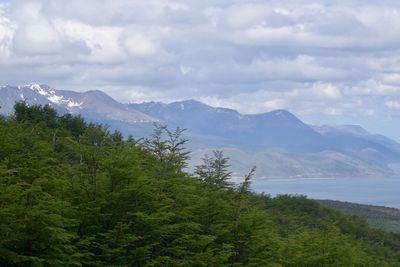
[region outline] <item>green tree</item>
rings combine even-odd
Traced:
[[[195,167],[195,173],[198,177],[205,185],[218,188],[219,189],[225,189],[233,187],[230,181],[231,175],[232,173],[227,169],[231,166],[228,163],[229,158],[223,156],[223,152],[218,150],[213,152],[213,157],[206,155],[202,160],[202,164]]]

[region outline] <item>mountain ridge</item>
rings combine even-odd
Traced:
[[[259,166],[259,177],[330,177],[339,175],[348,176],[386,176],[395,174],[388,164],[400,162],[400,143],[383,136],[370,134],[359,125],[348,125],[336,126],[326,125],[318,126],[306,124],[289,111],[283,109],[257,114],[244,114],[232,109],[220,107],[213,107],[196,100],[177,101],[168,104],[160,102],[149,102],[124,104],[115,100],[100,90],[81,92],[54,89],[47,85],[30,84],[15,86],[0,86],[0,114],[7,115],[12,113],[14,102],[25,101],[30,105],[37,104],[43,105],[48,104],[53,107],[60,113],[80,114],[90,121],[108,124],[110,128],[122,131],[126,136],[131,134],[137,138],[151,135],[154,123],[161,123],[169,126],[186,128],[185,137],[190,140],[188,147],[192,151],[193,159],[189,165],[193,166],[201,160],[201,154],[210,153],[214,149],[225,150],[234,161],[239,162],[240,169],[233,170],[239,174],[243,173],[252,165]]]
[[[81,114],[88,119],[95,121],[98,116],[109,120],[118,120],[130,123],[147,122],[156,122],[156,119],[135,110],[127,109],[125,105],[118,102],[105,93],[99,90],[92,90],[84,92],[79,92],[64,90],[57,90],[47,85],[41,84],[41,85],[32,83],[24,85],[12,86],[7,85],[0,88],[0,105],[2,108],[0,112],[4,114],[11,114],[13,111],[13,106],[15,102],[24,101],[31,105],[36,104],[44,105],[47,104],[55,108],[58,112],[63,113]]]

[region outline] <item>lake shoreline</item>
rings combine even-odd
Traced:
[[[286,194],[293,195],[304,195],[311,199],[326,199],[369,205],[400,209],[400,176],[393,177],[377,177],[373,178],[369,177],[355,177],[351,179],[343,178],[298,178],[272,179],[254,180],[252,186],[254,192],[267,194],[274,196]]]

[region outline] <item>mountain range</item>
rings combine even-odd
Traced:
[[[213,107],[194,100],[189,100],[170,103],[152,102],[126,104],[118,102],[103,92],[98,90],[79,93],[74,91],[58,90],[46,85],[28,84],[26,85],[0,87],[0,114],[7,115],[12,114],[15,102],[24,101],[31,105],[36,104],[53,106],[59,113],[81,114],[86,120],[108,124],[110,128],[119,130],[126,135],[130,134],[136,137],[145,137],[152,133],[153,123],[161,123],[173,128],[177,126],[187,129],[184,136],[189,139],[188,148],[192,151],[189,169],[199,163],[203,155],[212,153],[212,150],[219,149],[224,151],[226,156],[231,157],[232,171],[238,176],[243,175],[251,166],[257,165],[257,178],[306,177],[392,176],[397,174],[390,166],[400,162],[400,144],[384,136],[371,134],[358,125],[328,125],[318,126],[306,124],[287,110],[279,110],[258,114],[242,114],[232,109]]]

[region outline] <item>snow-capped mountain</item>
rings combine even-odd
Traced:
[[[87,119],[102,122],[108,122],[117,121],[129,123],[139,123],[154,122],[158,120],[150,116],[129,108],[123,104],[116,101],[101,91],[89,91],[81,93],[72,91],[57,90],[47,85],[31,84],[26,85],[10,86],[4,86],[0,88],[0,113],[5,114],[12,114],[15,102],[24,101],[31,105],[37,104],[42,105],[48,104],[56,109],[59,113],[65,113],[80,114]]]
[[[32,84],[29,84],[25,85],[19,85],[17,86],[18,90],[22,91],[23,90],[29,89],[43,96],[49,100],[52,103],[56,105],[62,106],[66,108],[70,111],[72,112],[77,108],[81,108],[83,102],[75,102],[74,99],[70,98],[71,97],[66,97],[59,92],[58,92],[54,89],[46,85]],[[28,100],[23,93],[20,94],[20,95],[22,99],[29,101]]]
[[[191,166],[199,162],[202,156],[214,149],[222,149],[232,159],[235,173],[245,173],[252,165],[258,165],[258,177],[315,177],[386,176],[395,174],[388,164],[400,162],[400,144],[383,136],[370,134],[361,127],[352,125],[338,126],[315,126],[307,125],[287,110],[277,110],[260,114],[242,114],[232,109],[212,107],[194,100],[181,101],[168,104],[157,102],[150,102],[138,104],[124,104],[116,101],[101,91],[89,91],[81,93],[72,91],[58,90],[46,85],[30,84],[17,86],[0,86],[0,114],[7,115],[12,113],[15,102],[24,101],[31,105],[51,105],[60,113],[81,114],[86,120],[109,124],[112,129],[120,130],[126,135],[131,134],[136,137],[142,137],[150,135],[155,121],[174,127],[186,128],[185,137],[189,139],[188,147],[192,152]]]

